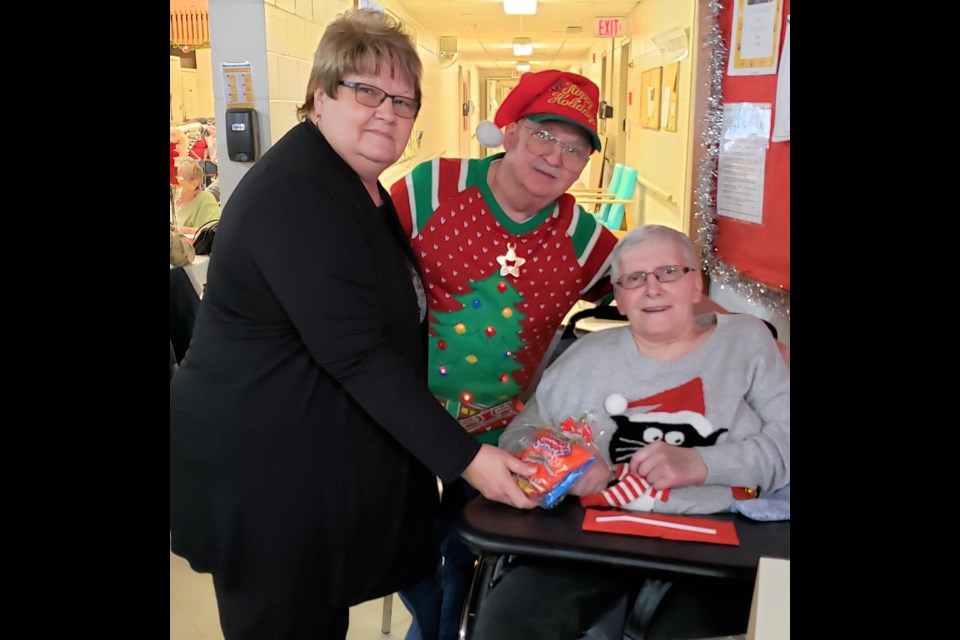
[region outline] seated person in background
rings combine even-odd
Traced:
[[[646,225],[628,232],[613,249],[611,269],[617,305],[630,324],[581,337],[547,369],[532,398],[499,438],[499,446],[516,454],[524,448],[524,437],[544,426],[556,428],[569,417],[593,416],[593,439],[601,456],[569,490],[586,506],[609,507],[651,512],[701,514],[728,511],[735,501],[775,492],[790,483],[790,375],[773,336],[761,320],[747,314],[694,314],[694,304],[701,300],[703,284],[693,244],[685,234],[660,225]],[[746,632],[754,586],[699,578],[670,581],[654,579],[636,571],[588,568],[521,557],[487,596],[474,629],[479,640],[542,637],[560,640],[577,638],[615,601],[627,592],[635,603],[629,624],[646,640],[713,637]],[[633,491],[624,500],[606,499],[616,491],[603,492],[610,482]],[[539,605],[530,607],[533,592]]]
[[[217,173],[216,142],[216,124],[211,118],[202,128],[200,137],[193,145],[190,152],[190,158],[198,160],[204,171],[204,185],[208,186],[215,177]]]
[[[180,164],[178,175],[181,187],[181,193],[176,202],[176,214],[182,233],[195,233],[197,228],[210,221],[220,218],[221,212],[218,201],[211,193],[202,190],[203,170],[199,162],[193,159],[186,159]]]
[[[220,202],[220,188],[218,182],[218,177],[215,177],[205,189],[205,190],[214,196],[218,203]]]
[[[208,143],[209,134],[208,125],[203,125],[200,131],[200,135],[196,142],[192,146],[190,152],[190,157],[197,160],[204,160],[209,158],[208,152],[209,148]]]
[[[186,135],[179,128],[170,128],[170,177],[171,183],[175,188],[178,184],[177,170],[180,163],[186,155],[187,141]]]

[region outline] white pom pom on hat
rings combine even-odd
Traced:
[[[624,414],[627,409],[643,406],[646,401],[640,400],[629,402],[622,394],[614,392],[608,395],[604,401],[604,407],[608,414],[612,416]]]
[[[487,147],[497,147],[503,143],[503,128],[525,116],[536,116],[536,121],[555,120],[565,121],[580,127],[588,134],[594,150],[599,151],[601,147],[597,131],[597,114],[599,99],[599,89],[595,83],[582,75],[556,70],[545,70],[538,72],[527,72],[522,75],[517,85],[506,97],[498,109],[493,122],[483,120],[476,129],[477,141]]]
[[[626,399],[622,394],[616,393],[612,393],[605,398],[604,405],[605,409],[609,415],[622,415],[628,407],[628,403]]]
[[[494,123],[488,120],[484,120],[479,123],[476,130],[476,137],[479,143],[489,148],[497,147],[501,145],[503,141],[503,133],[501,129],[497,127]]]

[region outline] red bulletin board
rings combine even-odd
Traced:
[[[746,277],[790,291],[790,148],[789,141],[770,142],[767,150],[763,202],[763,222],[759,225],[721,216],[716,217],[717,233],[715,245],[719,259],[738,270]],[[723,103],[760,102],[772,104],[771,125],[775,121],[776,107],[777,75],[747,76],[729,76],[725,73],[722,81]],[[719,16],[719,24],[724,42],[729,51],[731,41],[733,2],[724,5]],[[790,0],[783,0],[780,46],[781,50],[786,32],[786,18],[790,12]],[[727,64],[726,59],[723,66],[726,72]]]

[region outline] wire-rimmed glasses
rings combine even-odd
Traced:
[[[563,141],[544,130],[539,130],[523,125],[530,133],[527,137],[526,148],[535,155],[542,156],[552,154],[558,146],[561,151],[561,165],[569,171],[581,171],[588,161],[591,151],[581,147],[573,146]]]
[[[652,275],[661,283],[669,283],[680,279],[688,272],[694,271],[694,269],[689,267],[676,265],[665,265],[657,268],[650,272],[638,271],[629,273],[622,276],[614,283],[624,289],[632,289],[639,288],[645,285],[648,276]]]

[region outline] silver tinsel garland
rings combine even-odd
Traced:
[[[708,28],[701,46],[709,52],[708,67],[708,81],[709,93],[707,113],[703,120],[706,125],[703,140],[706,151],[698,169],[694,200],[694,219],[698,225],[698,239],[703,251],[702,268],[709,277],[722,288],[730,287],[748,302],[781,314],[789,321],[790,315],[790,296],[789,292],[746,277],[734,267],[723,262],[717,257],[715,244],[717,233],[716,216],[716,179],[723,119],[723,108],[722,81],[727,53],[719,25],[720,3],[714,0],[709,3]]]

